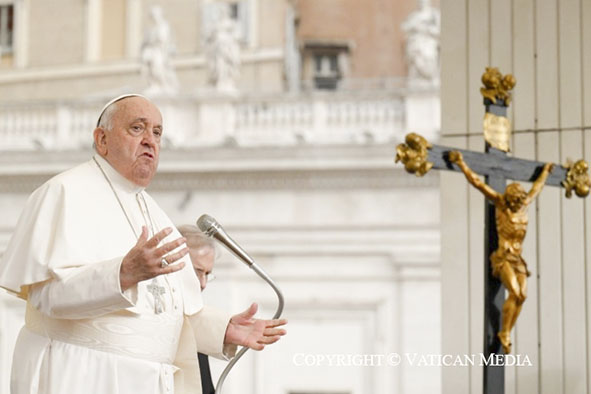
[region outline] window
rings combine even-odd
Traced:
[[[330,53],[328,54],[317,54],[314,56],[315,64],[315,71],[314,76],[316,89],[336,89],[338,81],[341,76],[338,67],[337,53]]]
[[[311,82],[314,89],[334,90],[338,88],[341,81],[348,76],[348,60],[351,46],[347,43],[339,42],[310,40],[304,43],[304,63],[307,63],[304,68],[304,79]]]
[[[14,5],[0,5],[0,55],[9,54],[13,54],[13,43],[14,21]]]

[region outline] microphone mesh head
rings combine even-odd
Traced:
[[[212,236],[217,230],[216,226],[217,224],[216,220],[212,217],[206,214],[203,214],[197,221],[197,223],[196,223],[200,230],[209,236]]]

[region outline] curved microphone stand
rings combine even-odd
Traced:
[[[260,277],[270,285],[276,294],[278,299],[278,304],[277,309],[272,319],[278,319],[282,313],[284,305],[284,298],[281,291],[274,282],[263,269],[258,266],[251,257],[238,246],[225,232],[219,223],[214,219],[208,215],[202,215],[197,222],[197,226],[208,236],[216,238]],[[215,394],[220,394],[222,391],[223,384],[228,374],[237,362],[250,348],[244,346],[228,364],[220,376],[216,385]]]
[[[259,267],[254,263],[249,267],[252,269],[273,288],[278,298],[278,304],[277,309],[273,317],[273,319],[279,318],[283,310],[284,304],[284,299],[282,294],[280,290],[269,276]],[[248,347],[243,347],[229,363],[223,371],[217,383],[216,387],[215,394],[220,394],[222,389],[223,384],[226,378],[230,371],[236,363],[249,349]]]

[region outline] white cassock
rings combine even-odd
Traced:
[[[223,341],[230,316],[202,305],[199,282],[188,256],[184,256],[185,267],[180,271],[141,282],[124,292],[120,290],[119,272],[122,259],[136,243],[144,225],[150,229],[151,235],[166,227],[175,229],[162,243],[177,239],[180,235],[168,217],[142,188],[128,181],[99,156],[92,160],[56,176],[32,193],[20,218],[15,231],[0,264],[0,286],[27,300],[26,323],[19,334],[14,353],[11,380],[11,394],[63,393],[148,394],[179,393],[201,393],[197,351],[218,357],[235,352],[235,347],[224,349]]]

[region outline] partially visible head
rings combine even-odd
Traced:
[[[157,107],[145,97],[137,95],[129,95],[123,97],[107,106],[103,111],[94,132],[94,142],[97,153],[107,160],[117,171],[127,179],[140,186],[148,186],[156,172],[159,160],[160,142],[162,131],[162,116]]]
[[[524,205],[527,195],[526,191],[523,188],[519,183],[512,183],[506,187],[504,195],[505,200],[508,207],[514,212],[520,209]]]
[[[189,253],[192,263],[194,269],[200,282],[201,290],[204,290],[207,284],[207,278],[213,269],[216,256],[216,245],[214,239],[207,236],[195,226],[191,225],[183,225],[178,227],[179,232],[187,239],[187,245],[189,249]]]

